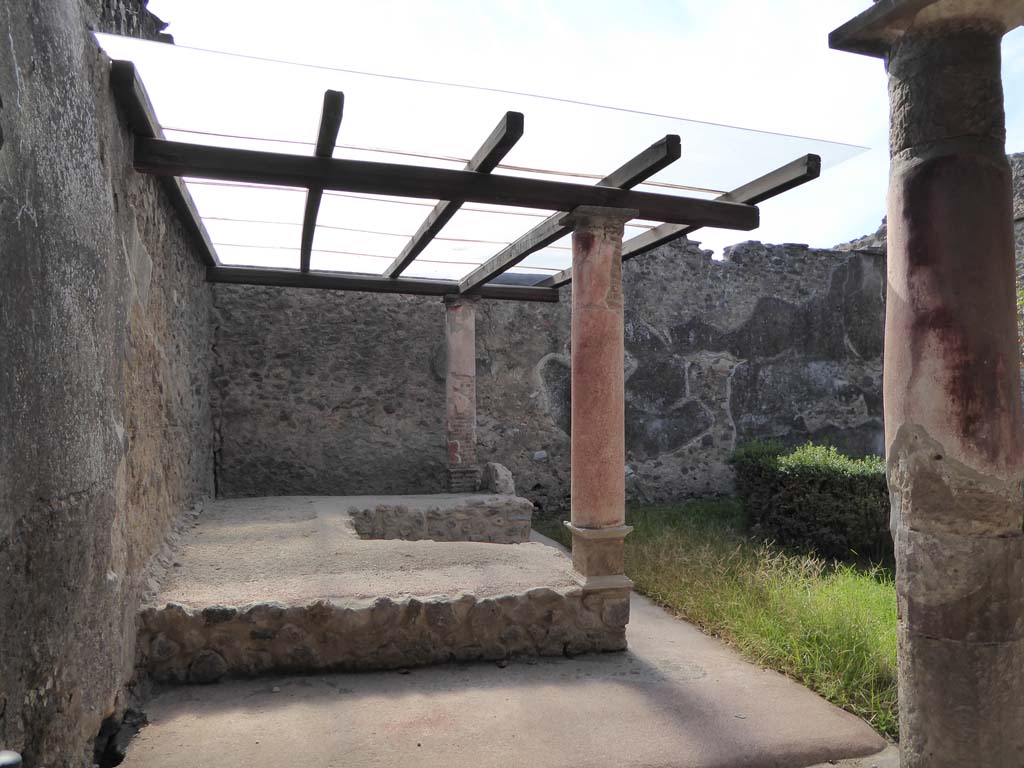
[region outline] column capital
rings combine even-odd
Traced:
[[[581,206],[563,215],[559,220],[559,226],[581,227],[611,225],[621,226],[632,219],[636,218],[639,214],[639,210],[599,206]]]
[[[974,24],[990,25],[999,29],[1002,34],[1024,24],[1024,5],[1017,0],[876,0],[872,6],[829,34],[829,46],[834,49],[881,58],[888,56],[890,50],[909,30],[918,33],[935,24],[952,24],[954,28]]]
[[[453,306],[474,305],[481,300],[481,296],[477,295],[465,294],[452,293],[446,294],[441,299],[446,306]]]

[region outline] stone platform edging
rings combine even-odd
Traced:
[[[452,495],[435,497],[436,501],[403,501],[399,503],[380,503],[370,507],[349,506],[348,513],[355,531],[362,539],[395,539],[406,540],[463,541],[508,544],[524,543],[529,540],[533,509],[533,503],[526,499],[510,495],[492,495],[474,494],[464,496]]]
[[[158,682],[209,683],[226,676],[246,676],[282,672],[363,671],[410,667],[450,661],[498,660],[516,656],[551,656],[626,649],[625,627],[629,617],[629,590],[586,592],[578,588],[553,589],[539,586],[522,593],[480,598],[467,594],[456,597],[408,598],[340,603],[322,600],[301,607],[264,603],[239,608],[218,606],[195,609],[172,603],[162,608],[150,607],[141,611],[139,641],[140,665]]]

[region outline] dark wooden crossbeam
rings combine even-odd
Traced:
[[[809,154],[766,174],[719,197],[717,201],[730,201],[754,205],[819,177],[821,168],[821,160],[818,155]],[[624,242],[622,256],[624,261],[635,257],[699,229],[697,225],[662,224]],[[572,281],[572,269],[568,268],[543,280],[538,285],[545,287],[558,288]]]
[[[218,266],[207,269],[207,281],[212,282],[373,292],[441,296],[460,293],[457,281],[407,278],[388,278],[378,275],[354,273],[312,271],[302,272],[297,270]],[[524,301],[559,302],[559,293],[556,289],[516,285],[487,284],[480,289],[479,294],[482,298]]]
[[[165,176],[189,176],[247,183],[257,183],[308,188],[313,186],[349,192],[483,203],[562,211],[570,211],[584,205],[636,209],[641,219],[743,230],[755,229],[759,223],[757,207],[731,202],[708,201],[676,196],[562,182],[417,166],[353,160],[317,158],[232,148],[216,147],[140,138],[135,145],[134,164],[138,171]]]
[[[344,93],[331,90],[325,91],[314,156],[322,158],[330,158],[333,154],[343,114],[344,102]],[[323,188],[312,187],[307,191],[300,245],[300,271],[307,272],[310,267],[311,254],[316,224],[323,193]]]
[[[461,280],[460,288],[463,293],[474,290],[521,261],[531,254],[546,247],[573,230],[571,226],[564,226],[559,223],[564,216],[557,214],[547,218]],[[597,183],[598,186],[629,189],[655,174],[679,158],[681,154],[681,143],[678,135],[667,135]]]
[[[133,63],[129,61],[117,60],[111,62],[110,81],[112,91],[129,128],[136,137],[163,139],[164,135],[148,95]],[[164,177],[160,181],[170,202],[181,218],[183,224],[192,236],[205,263],[210,267],[219,264],[213,244],[184,183],[177,177]]]
[[[522,113],[509,111],[505,115],[473,157],[466,163],[465,170],[481,173],[490,173],[499,163],[523,135],[524,119]],[[384,277],[397,278],[426,247],[450,220],[462,205],[462,201],[440,200],[400,253],[384,272]]]

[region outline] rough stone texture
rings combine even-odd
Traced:
[[[477,464],[476,407],[476,360],[475,321],[477,298],[456,296],[444,298],[446,322],[445,327],[446,355],[446,445],[448,469],[448,491],[455,493],[473,493],[480,486],[480,470]]]
[[[851,253],[749,243],[734,247],[721,262],[691,243],[680,242],[624,264],[628,496],[651,501],[730,491],[733,480],[727,460],[736,443],[758,437],[777,437],[792,445],[810,439],[831,441],[854,454],[881,452],[881,348],[885,258],[877,253]],[[219,438],[218,485],[223,496],[293,493],[418,493],[442,491],[445,484],[444,307],[437,299],[217,285],[215,404]],[[546,507],[565,507],[569,493],[569,290],[557,306],[483,300],[476,308],[479,461],[497,461],[512,469],[519,493]]]
[[[271,602],[249,606],[192,609],[172,604],[161,609],[147,608],[141,615],[140,648],[151,647],[159,637],[162,656],[144,655],[140,662],[157,682],[208,683],[226,676],[247,676],[275,672],[360,671],[409,667],[452,661],[495,660],[518,656],[550,656],[625,649],[625,622],[628,616],[617,604],[628,606],[628,590],[584,593],[582,589],[536,587],[522,593],[480,598],[467,594],[436,596],[423,600],[414,597],[357,602],[318,601],[305,606],[285,606]]]
[[[791,445],[810,439],[832,442],[851,454],[882,453],[881,362],[886,234],[885,221],[876,233],[829,250],[745,242],[729,250],[725,261],[712,260],[693,243],[675,243],[624,264],[627,428],[627,498],[651,501],[730,491],[733,477],[726,460],[736,443],[758,437],[776,437]],[[220,488],[226,497],[278,493],[435,493],[445,489],[445,320],[442,302],[429,298],[219,285],[215,388]],[[486,301],[477,306],[478,457],[510,467],[522,494],[546,508],[567,507],[569,471],[569,291],[558,306]],[[1009,157],[1015,172],[1018,272],[1024,275],[1024,153]]]
[[[1008,156],[1008,159],[1013,177],[1014,220],[1019,224],[1024,218],[1024,153],[1020,153]]]
[[[991,21],[966,20],[914,25],[893,46],[888,59],[891,112],[888,292],[885,356],[885,421],[893,538],[896,542],[901,762],[907,768],[942,768],[972,764],[1010,767],[1024,762],[1024,735],[1018,726],[1024,717],[1024,508],[1020,486],[1024,471],[1024,440],[1014,288],[1012,177],[1004,153],[1005,135],[1000,67],[1001,28]]]
[[[386,541],[361,538],[381,531],[362,527],[358,511],[400,507],[395,497],[379,499],[315,497],[284,497],[211,502],[175,557],[178,566],[167,571],[161,590],[140,613],[139,664],[160,681],[209,682],[226,674],[245,675],[274,671],[353,670],[402,667],[458,659],[498,659],[516,655],[546,655],[624,649],[629,593],[618,589],[586,593],[575,585],[569,561],[555,548],[534,542],[510,545],[416,540],[416,531],[399,530],[415,540]],[[436,499],[408,497],[402,507],[421,510],[461,499],[450,495]],[[530,508],[527,501],[494,496],[475,498],[482,503],[489,500]]]
[[[531,528],[533,505],[528,500],[508,495],[464,494],[440,494],[428,496],[377,497],[369,500],[373,505],[361,505],[350,502],[348,512],[357,533],[364,539],[399,539],[407,541],[429,540],[440,541],[465,541],[513,544],[528,541]]]
[[[430,493],[446,491],[444,306],[437,298],[219,285],[213,287],[216,307],[213,385],[218,494],[226,497],[289,494]]]
[[[212,491],[212,433],[208,400],[209,293],[201,261],[155,180],[133,173],[129,135],[121,126],[108,88],[108,68],[86,30],[97,21],[87,4],[66,0],[41,3],[13,0],[0,9],[0,128],[0,243],[4,274],[0,287],[0,593],[0,745],[22,751],[29,766],[92,766],[91,744],[105,718],[118,716],[125,704],[124,686],[133,672],[136,615],[148,564],[181,511]],[[105,2],[106,8],[120,8],[144,25],[151,23],[135,2]]]
[[[496,462],[489,462],[483,467],[482,484],[482,488],[497,494],[513,495],[516,493],[514,479],[510,470],[503,465]]]

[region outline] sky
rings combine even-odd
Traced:
[[[516,165],[603,174],[670,131],[683,135],[683,157],[654,179],[726,190],[806,152],[820,152],[827,162],[822,178],[762,205],[762,227],[751,234],[705,229],[692,236],[715,250],[746,238],[826,247],[875,231],[884,213],[888,165],[886,76],[880,60],[829,50],[827,34],[870,4],[865,0],[645,0],[629,3],[600,0],[480,0],[268,1],[150,0],[150,9],[167,22],[176,44],[336,68],[508,90],[846,144],[841,146],[497,93],[431,85],[182,52],[172,61],[140,69],[163,124],[209,131],[312,141],[325,86],[346,92],[346,111],[338,143],[364,147],[399,148],[444,156],[469,157],[507,108],[525,112],[525,135],[506,160]],[[325,202],[325,220],[388,235],[318,230],[316,248],[356,253],[395,254],[429,209],[419,205],[377,205],[341,198]],[[539,218],[460,213],[445,232],[454,239],[432,247],[423,258],[482,261]],[[196,187],[191,187],[203,215],[295,222],[301,219],[301,195],[241,199],[239,191]],[[1024,151],[1024,29],[1006,36],[1003,49],[1009,151]],[[216,242],[297,242],[291,229],[206,221]],[[314,266],[382,272],[388,260],[369,261],[314,253]],[[219,248],[222,257],[271,264],[293,253]],[[459,167],[457,163],[339,150],[334,156]],[[526,262],[549,269],[560,267],[569,256],[564,244]],[[469,267],[424,263],[418,274],[452,278]],[[232,142],[236,145],[308,153],[310,147]],[[168,138],[215,143],[211,136],[172,133]],[[190,100],[174,102],[173,92],[191,93]]]

